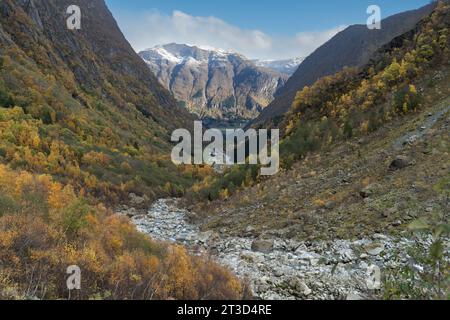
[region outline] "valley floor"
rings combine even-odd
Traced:
[[[376,279],[371,277],[370,270],[375,266],[382,270],[405,267],[412,259],[407,252],[417,241],[428,248],[432,241],[430,237],[417,237],[413,239],[389,237],[381,234],[375,234],[370,237],[353,241],[347,240],[315,241],[299,241],[276,238],[264,241],[256,241],[248,237],[233,237],[209,231],[201,232],[198,226],[186,222],[191,212],[179,207],[179,201],[171,198],[157,201],[150,209],[148,214],[136,216],[132,219],[139,231],[150,235],[156,239],[184,245],[195,252],[210,254],[214,260],[229,268],[245,281],[248,281],[256,298],[272,300],[305,299],[368,299],[380,297],[381,287],[377,287]],[[374,290],[368,290],[368,284]],[[418,265],[414,268],[423,268]]]

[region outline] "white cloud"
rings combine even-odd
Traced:
[[[192,16],[180,11],[175,11],[169,16],[156,10],[138,15],[117,17],[126,36],[136,51],[142,50],[157,45],[171,43],[183,43],[200,46],[208,46],[238,52],[250,58],[267,59],[281,59],[297,57],[305,57],[340,31],[346,26],[340,26],[329,30],[299,33],[292,37],[273,37],[259,30],[246,30],[230,24],[216,17],[200,17]]]

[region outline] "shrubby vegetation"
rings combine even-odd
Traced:
[[[431,246],[423,246],[423,242],[418,241],[409,248],[409,254],[414,260],[410,262],[409,266],[395,270],[390,270],[385,278],[385,286],[384,299],[450,299],[450,253],[447,249],[450,235],[450,225],[448,219],[448,214],[444,213],[434,212],[429,219],[423,218],[413,221],[409,226],[410,232],[421,237],[428,236],[431,240]],[[450,200],[450,174],[447,174],[434,188],[436,192],[440,195],[440,200],[445,208]]]
[[[428,237],[431,242],[430,247],[426,246],[420,240],[409,247],[409,254],[413,259],[407,267],[392,270],[388,270],[385,280],[385,284],[384,299],[450,299],[450,253],[446,250],[450,234],[450,225],[445,213],[441,214],[435,212],[429,219],[421,218],[412,222],[409,226],[410,231],[421,238]],[[435,187],[436,192],[440,194],[443,207],[448,206],[450,198],[450,175],[446,176]]]
[[[419,300],[436,299],[445,300],[450,298],[450,273],[449,254],[445,250],[445,242],[450,234],[450,225],[441,223],[441,224],[430,225],[427,221],[419,220],[411,224],[410,228],[415,232],[427,235],[433,239],[430,248],[418,241],[408,249],[408,253],[414,260],[408,266],[393,270],[389,270],[385,278],[385,282],[384,299],[412,299]]]
[[[186,200],[192,202],[200,200],[200,201],[204,200],[213,201],[218,199],[227,200],[229,196],[236,192],[239,188],[251,186],[258,178],[259,170],[258,166],[234,166],[226,170],[224,174],[219,176],[212,173],[189,189],[185,196]]]
[[[53,76],[43,76],[38,69],[26,60],[19,60],[20,52],[10,49],[7,55],[3,55],[3,66],[0,72],[0,162],[9,163],[12,168],[27,170],[31,172],[50,174],[63,183],[70,182],[75,188],[98,198],[106,198],[110,201],[115,202],[126,200],[128,193],[145,194],[153,198],[182,194],[195,180],[194,168],[185,167],[181,172],[172,163],[168,155],[170,146],[165,139],[165,134],[148,125],[144,116],[131,107],[124,112],[134,112],[135,122],[131,123],[121,110],[114,111],[114,106],[98,99],[97,95],[87,93],[75,88],[77,100],[70,95],[67,88],[59,84]],[[167,182],[173,187],[167,189]]]
[[[0,164],[0,299],[21,299],[28,298],[51,299],[167,299],[238,299],[243,297],[243,288],[239,281],[228,272],[206,258],[192,257],[182,247],[170,246],[152,241],[146,236],[137,232],[127,218],[113,215],[101,204],[94,205],[74,191],[73,186],[57,183],[48,175],[34,175],[25,171],[13,171]],[[82,290],[72,292],[71,297],[66,286],[66,268],[71,265],[78,265],[82,271]]]
[[[74,34],[62,28],[60,16],[62,4],[58,1],[48,1],[44,4],[34,3],[32,10],[38,10],[47,27],[42,30],[17,1],[4,0],[0,12],[0,291],[0,299],[42,298],[47,299],[219,299],[239,299],[244,291],[238,280],[208,259],[189,255],[183,248],[155,242],[138,232],[127,218],[113,215],[112,207],[129,199],[128,194],[145,195],[151,200],[161,197],[182,195],[189,186],[209,174],[209,170],[187,166],[177,168],[170,160],[170,133],[173,128],[185,127],[189,119],[188,113],[176,108],[175,104],[128,46],[112,19],[102,19],[106,34],[99,27],[87,35]],[[76,264],[82,268],[82,290],[69,294],[66,285],[66,268]],[[94,25],[97,21],[87,11],[85,19]],[[99,1],[89,5],[104,5]]]
[[[432,15],[421,22],[417,30],[394,40],[392,47],[381,50],[373,61],[361,70],[347,69],[333,76],[325,77],[317,81],[312,87],[305,87],[302,91],[298,92],[290,112],[285,119],[283,126],[286,132],[286,137],[283,142],[281,152],[284,164],[288,167],[295,161],[303,157],[309,152],[331,144],[339,140],[367,134],[376,130],[383,124],[395,117],[414,112],[420,107],[421,94],[413,83],[431,69],[443,64],[448,64],[449,57],[450,38],[449,34],[450,22],[449,6],[441,1]]]

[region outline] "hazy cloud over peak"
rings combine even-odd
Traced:
[[[137,51],[162,44],[173,43],[184,43],[192,45],[214,47],[243,54],[249,58],[266,59],[281,59],[306,56],[337,33],[345,28],[345,26],[339,26],[329,30],[306,32],[301,32],[291,37],[273,37],[259,30],[246,30],[230,24],[216,17],[203,17],[193,16],[177,10],[170,15],[164,14],[156,10],[145,12],[139,15],[117,17],[126,36]]]

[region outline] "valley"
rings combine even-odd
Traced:
[[[227,129],[241,129],[245,127],[248,123],[248,120],[238,119],[234,119],[224,120],[209,118],[203,118],[202,121],[205,127],[208,128],[215,128],[224,131]]]
[[[254,12],[245,12],[245,25],[202,14],[194,5],[192,13],[166,8],[150,10],[141,3],[132,8],[109,0],[45,0],[0,0],[0,300],[435,300],[450,298],[450,1],[434,1],[414,10],[409,6],[380,22],[383,27],[377,31],[359,24],[313,32],[322,22],[319,18],[306,28],[298,10],[293,18],[300,24],[282,30],[291,6],[278,6],[283,17],[271,24],[273,4],[266,3],[267,18],[257,19]],[[261,133],[258,142],[252,136],[235,148],[248,163],[222,166],[215,161],[222,155],[223,140],[203,154],[203,133],[208,129],[254,129]],[[211,309],[184,305],[180,313],[210,315]],[[79,287],[69,286],[67,270],[80,270]],[[328,20],[321,9],[307,13]],[[67,25],[80,18],[82,24],[74,30]],[[353,21],[342,7],[343,20]],[[229,9],[234,15],[243,4]],[[78,9],[68,17],[68,7]],[[272,32],[259,31],[265,24]],[[224,45],[228,50],[212,47]]]
[[[248,282],[256,298],[270,300],[302,299],[325,300],[344,300],[377,299],[389,297],[389,284],[396,270],[411,268],[420,272],[427,268],[418,258],[414,248],[430,249],[434,240],[430,234],[414,234],[405,227],[415,219],[435,216],[439,220],[447,221],[450,217],[448,198],[436,196],[425,185],[437,185],[441,176],[449,173],[448,149],[439,147],[444,140],[448,144],[450,124],[450,99],[445,100],[415,115],[406,124],[395,123],[385,126],[383,135],[376,134],[365,142],[355,141],[339,146],[330,154],[323,156],[312,155],[310,160],[261,184],[237,194],[227,201],[213,203],[205,208],[191,207],[186,210],[184,200],[170,199],[159,200],[146,213],[133,216],[132,220],[138,230],[159,240],[184,245],[195,254],[207,254],[220,264],[229,268],[243,280]],[[412,164],[398,172],[389,172],[388,167],[395,155],[406,152]],[[380,286],[368,289],[372,267],[380,268]],[[450,242],[447,238],[443,244],[446,251],[450,251]],[[366,155],[357,161],[360,154]],[[319,202],[310,199],[324,199]]]

